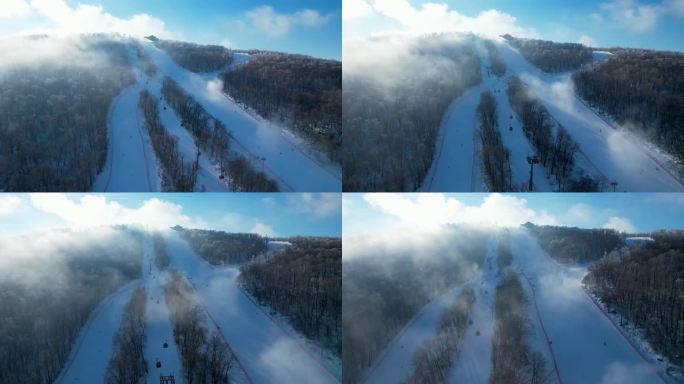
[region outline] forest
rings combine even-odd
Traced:
[[[46,384],[54,382],[61,371],[79,332],[95,308],[105,297],[141,274],[142,250],[140,235],[122,228],[105,229],[73,232],[66,230],[43,233],[36,238],[0,238],[0,254],[4,255],[0,263],[0,347],[0,382],[7,384]],[[9,260],[8,267],[2,266]]]
[[[676,366],[684,364],[684,305],[684,231],[661,231],[648,235],[654,239],[654,243],[642,246],[617,248],[590,266],[589,271],[583,281],[585,285],[610,311],[618,316],[620,325],[624,328],[634,326],[642,331],[643,336],[655,350]]]
[[[163,169],[162,186],[164,191],[189,192],[193,192],[199,169],[199,158],[194,159],[188,159],[188,162],[184,161],[183,156],[178,149],[177,138],[167,132],[160,119],[158,103],[157,99],[144,90],[140,95],[139,106],[143,112],[144,122],[144,126],[149,134],[155,154]],[[199,157],[199,147],[197,152]]]
[[[567,264],[583,264],[595,261],[624,244],[624,240],[618,232],[612,229],[586,229],[571,227],[547,226],[538,226],[527,222],[524,226],[535,237],[543,250],[551,257],[559,262]]]
[[[339,152],[342,136],[342,63],[338,61],[320,59],[302,55],[260,51],[252,54],[248,61],[220,75],[224,85],[224,91],[237,101],[253,109],[263,117],[281,122],[289,128],[303,137],[335,162],[340,162]]]
[[[477,265],[482,265],[486,248],[487,234],[478,230],[463,227],[454,229],[447,235],[451,239],[457,239],[426,254],[410,249],[397,253],[389,253],[375,248],[367,250],[367,254],[344,261],[342,266],[343,276],[342,304],[344,309],[342,316],[343,326],[342,342],[343,366],[343,383],[357,383],[364,372],[375,360],[381,352],[407,322],[427,303],[450,288],[473,277]]]
[[[500,77],[504,75],[506,71],[506,65],[498,49],[495,45],[491,40],[484,40],[484,44],[487,51],[490,64],[489,70],[497,76]]]
[[[295,329],[341,357],[342,277],[342,239],[336,238],[296,237],[288,240],[293,246],[262,255],[241,267],[240,282],[243,288],[259,301],[287,318]]]
[[[165,287],[166,303],[169,309],[173,328],[174,339],[181,356],[183,376],[187,384],[228,384],[230,380],[230,371],[236,364],[236,358],[216,330],[209,332],[206,325],[206,317],[192,288],[181,274],[176,269],[167,281]]]
[[[174,227],[188,242],[197,254],[208,262],[214,265],[237,264],[246,262],[251,260],[256,256],[267,250],[266,239],[259,235],[251,233],[227,233],[222,231],[191,229],[185,229],[181,227]]]
[[[501,192],[512,191],[512,186],[510,160],[510,150],[506,149],[502,141],[496,110],[497,106],[496,101],[490,91],[481,93],[480,103],[476,111],[478,122],[479,120],[479,136],[481,144],[481,161],[487,187],[490,192]]]
[[[345,55],[345,66],[343,80],[343,140],[341,154],[344,178],[343,191],[415,191],[421,184],[433,161],[441,121],[450,104],[468,89],[481,82],[480,59],[470,39],[456,40],[447,35],[432,35],[418,38],[404,39],[400,42],[378,38],[353,49],[359,57]],[[397,53],[386,58],[381,53],[394,45]]]
[[[593,57],[591,48],[582,45],[577,43],[557,43],[550,41],[517,38],[507,34],[503,36],[513,47],[517,48],[521,55],[531,63],[543,71],[549,73],[563,72],[577,69],[591,61]]]
[[[534,148],[540,164],[549,172],[554,175],[558,192],[587,192],[598,191],[601,187],[599,182],[584,174],[582,169],[575,169],[575,156],[579,149],[578,145],[570,135],[567,130],[555,121],[541,102],[529,94],[525,86],[518,77],[514,76],[510,80],[507,91],[507,97],[512,107],[522,124],[524,133]]]
[[[465,288],[454,301],[445,311],[440,318],[436,335],[424,343],[419,349],[414,352],[414,366],[413,371],[405,381],[406,384],[421,383],[447,383],[447,376],[457,355],[459,343],[462,339],[469,324],[472,306],[475,300],[475,294],[472,288]]]
[[[684,75],[684,53],[618,48],[611,50],[614,55],[607,60],[585,68],[573,76],[576,92],[593,107],[609,115],[624,127],[635,132],[662,147],[680,159],[684,161]]]
[[[202,45],[186,42],[157,39],[153,37],[148,37],[158,48],[162,49],[179,65],[190,71],[198,73],[216,71],[224,69],[232,63],[233,59],[233,55],[231,51],[223,46],[211,45]]]
[[[170,264],[170,256],[169,254],[162,236],[159,234],[153,234],[153,240],[154,262],[157,269],[161,270],[165,270]]]
[[[230,150],[230,144],[231,136],[226,126],[219,120],[210,115],[198,102],[172,79],[165,77],[162,86],[162,94],[165,99],[181,119],[181,126],[190,131],[196,140],[196,145],[208,154],[208,156],[219,164],[221,175],[227,175],[232,190],[236,192],[273,192],[278,190],[276,183],[267,177],[263,171],[257,171],[244,156]]]
[[[108,364],[104,381],[107,384],[113,384],[130,383],[135,384],[140,382],[147,376],[148,370],[147,362],[144,356],[145,334],[145,312],[147,296],[144,288],[138,287],[133,293],[131,298],[124,308],[123,317],[120,328],[115,334],[113,340],[113,354]]]
[[[15,66],[0,74],[0,166],[3,171],[0,175],[0,191],[88,191],[106,161],[108,144],[107,131],[108,111],[113,100],[123,89],[135,81],[129,63],[128,51],[122,42],[103,35],[85,35],[77,41],[65,42],[56,38],[40,37],[27,38],[26,45],[45,44],[41,39],[51,39],[52,49],[65,49],[64,57],[54,60],[37,60],[33,64]]]

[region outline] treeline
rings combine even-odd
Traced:
[[[450,104],[468,89],[481,82],[480,60],[471,40],[454,41],[443,35],[433,35],[404,42],[405,46],[396,49],[399,53],[395,59],[377,58],[377,66],[345,71],[343,82],[343,141],[341,151],[344,178],[343,191],[415,191],[422,183],[433,161],[440,124]],[[385,51],[372,45],[368,48],[358,48],[364,52],[364,60],[377,54],[372,50]],[[371,43],[382,47],[383,41],[379,40]],[[378,72],[387,75],[377,76]],[[354,68],[354,62],[348,66]]]
[[[342,278],[342,238],[298,238],[288,239],[293,246],[264,255],[241,267],[240,283],[251,295],[277,312],[287,317],[291,325],[307,337],[316,341],[339,356],[341,355]]]
[[[108,142],[107,129],[108,111],[116,95],[134,81],[129,62],[128,51],[123,43],[98,35],[84,36],[77,42],[66,43],[58,40],[54,45],[73,44],[84,57],[66,57],[62,60],[12,67],[0,77],[0,170],[0,191],[88,191],[106,161]],[[31,39],[27,39],[27,44],[32,44]]]
[[[251,260],[256,256],[267,250],[267,242],[265,238],[257,234],[249,233],[227,233],[222,231],[175,228],[181,233],[198,255],[213,265],[234,264],[246,262]]]
[[[135,47],[137,54],[138,59],[140,63],[142,69],[145,74],[150,77],[154,77],[157,72],[157,68],[155,64],[151,60],[149,56],[144,49],[140,43],[135,43]]]
[[[494,43],[490,40],[484,40],[484,45],[487,50],[490,63],[489,70],[497,76],[500,77],[504,75],[506,71],[506,65],[498,49]]]
[[[193,192],[199,169],[199,148],[197,152],[197,157],[194,162],[185,162],[183,156],[178,149],[177,138],[167,132],[160,119],[157,99],[151,95],[147,90],[143,90],[140,95],[139,107],[142,109],[144,118],[144,126],[148,132],[156,155],[162,165],[163,171],[162,184],[165,190],[169,191],[186,192]]]
[[[266,176],[264,172],[256,171],[244,156],[230,152],[230,143],[231,135],[223,123],[209,114],[198,102],[172,79],[165,77],[162,86],[162,93],[165,99],[181,119],[181,126],[189,130],[193,135],[199,148],[207,152],[209,157],[217,161],[222,175],[228,174],[232,191],[247,192],[253,191],[268,192],[278,191],[277,184]]]
[[[210,334],[205,324],[206,320],[203,312],[192,289],[185,281],[181,274],[176,269],[167,281],[165,287],[166,303],[169,309],[173,328],[174,339],[181,356],[183,376],[188,384],[226,384],[230,382],[230,373],[236,362],[235,357],[216,330]]]
[[[622,236],[616,231],[612,229],[584,229],[572,227],[542,226],[537,226],[530,223],[524,224],[530,233],[535,236],[542,249],[558,262],[571,264],[591,262],[597,260],[624,244]]]
[[[316,147],[328,155],[330,159],[339,162],[339,151],[342,133],[342,63],[338,61],[320,59],[307,56],[272,52],[260,52],[252,55],[248,61],[220,76],[224,83],[224,91],[240,102],[245,104],[267,118],[281,121],[294,131],[302,135]]]
[[[684,76],[684,54],[680,52],[666,52],[635,49],[613,49],[614,56],[596,65],[586,68],[573,76],[574,83],[578,94],[592,105],[613,117],[618,123],[643,135],[675,155],[680,159],[684,159]]]
[[[343,383],[358,383],[362,374],[376,359],[386,346],[418,311],[429,302],[455,285],[462,283],[473,277],[483,262],[486,248],[487,234],[473,229],[459,228],[447,234],[452,241],[431,249],[430,254],[423,254],[424,250],[407,250],[397,253],[388,253],[373,247],[367,250],[367,254],[347,260],[342,264],[343,276],[342,304],[344,309],[342,315],[343,328],[342,339]]]
[[[575,154],[579,150],[579,146],[570,135],[565,128],[555,122],[543,104],[528,93],[525,86],[518,77],[514,76],[510,81],[507,91],[507,96],[511,105],[521,122],[524,133],[535,149],[536,154],[541,165],[554,176],[558,187],[558,191],[564,191],[583,192],[596,191],[600,189],[598,182],[583,174],[581,170],[577,170],[578,176],[574,177]]]
[[[161,270],[165,270],[170,264],[170,256],[166,247],[166,245],[162,236],[156,233],[153,237],[153,248],[155,257],[154,262],[157,269]]]
[[[458,346],[464,335],[469,323],[472,306],[475,301],[475,294],[472,288],[465,288],[441,316],[437,329],[437,335],[428,340],[414,352],[413,362],[414,366],[413,371],[404,383],[411,384],[416,383],[435,384],[448,382],[448,375],[458,352]]]
[[[201,45],[192,43],[166,40],[153,40],[155,45],[166,52],[176,63],[188,70],[196,73],[217,71],[225,68],[232,63],[233,59],[232,52],[223,46],[211,45]]]
[[[510,152],[503,144],[499,128],[499,124],[496,109],[497,107],[496,102],[491,92],[487,91],[481,94],[480,103],[476,111],[480,129],[479,134],[481,145],[481,157],[484,174],[489,192],[499,192],[512,191],[512,187],[510,161]]]
[[[577,43],[558,43],[540,40],[516,38],[508,34],[503,36],[509,43],[519,50],[525,59],[545,72],[553,73],[574,70],[591,61],[593,57],[592,53],[592,49]]]
[[[590,266],[583,282],[607,307],[611,312],[618,313],[620,326],[633,325],[642,330],[642,334],[654,350],[666,357],[673,364],[682,367],[684,355],[684,301],[684,230],[653,233],[654,243],[640,247],[625,247],[615,250]]]
[[[528,384],[542,384],[549,383],[552,371],[548,367],[548,363],[541,353],[533,350],[526,340],[529,335],[529,319],[527,315],[527,302],[524,291],[519,279],[512,270],[506,269],[503,282],[498,285],[496,289],[493,306],[495,318],[491,357],[492,369],[489,384],[523,383]]]
[[[145,336],[145,312],[147,297],[144,288],[139,287],[134,291],[130,300],[124,309],[123,317],[121,325],[119,329],[115,334],[113,340],[113,354],[108,364],[104,381],[107,384],[121,384],[123,383],[134,384],[140,383],[147,375],[148,369],[144,354]]]
[[[36,238],[25,237],[0,239],[0,253],[5,261],[10,260],[9,264],[0,263],[0,360],[0,382],[6,384],[42,384],[53,383],[61,372],[81,329],[96,307],[103,299],[126,283],[140,276],[142,260],[142,248],[138,237],[123,230],[106,230],[80,231],[76,233],[65,231],[44,233]],[[102,340],[106,344],[112,340]]]

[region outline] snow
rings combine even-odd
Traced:
[[[321,358],[289,332],[284,329],[243,291],[238,283],[239,268],[232,266],[214,267],[196,255],[187,242],[176,232],[167,232],[165,236],[166,245],[172,260],[172,267],[177,267],[183,272],[198,294],[207,313],[230,345],[252,383],[278,383],[282,382],[313,383],[340,383],[339,373],[329,368]]]
[[[71,351],[64,368],[55,382],[56,384],[67,383],[103,383],[107,366],[113,354],[112,340],[115,333],[119,330],[125,305],[129,302],[133,292],[141,283],[138,279],[125,285],[101,302],[85,324]]]
[[[522,284],[528,288],[533,287],[540,316],[549,337],[563,383],[610,383],[614,382],[637,383],[662,383],[655,366],[643,359],[587,295],[582,286],[581,281],[586,272],[586,268],[562,266],[554,262],[540,247],[534,238],[524,229],[511,230],[514,264],[529,280],[530,284]],[[543,334],[537,333],[537,337],[542,338]],[[540,345],[546,341],[540,339]]]
[[[145,240],[145,249],[143,265],[143,272],[145,276],[145,287],[147,295],[145,332],[146,336],[146,341],[144,353],[148,366],[147,384],[158,384],[160,374],[174,376],[177,384],[183,384],[181,356],[173,338],[173,327],[170,317],[170,313],[166,303],[164,287],[168,278],[168,271],[159,271],[154,262],[153,244],[149,235]],[[161,364],[161,368],[156,368],[157,359]],[[166,341],[167,349],[163,346]]]
[[[630,246],[636,246],[647,245],[647,244],[655,242],[654,238],[648,237],[629,237],[625,238],[625,243]]]
[[[593,62],[598,62],[606,60],[613,56],[614,55],[610,52],[606,51],[593,51],[592,54],[592,58]]]
[[[267,248],[270,250],[275,250],[286,249],[292,246],[291,242],[285,241],[276,241],[272,240],[267,242]]]
[[[310,155],[311,149],[306,147],[304,142],[276,124],[254,116],[223,93],[221,80],[211,76],[195,74],[180,67],[162,50],[154,46],[151,42],[145,41],[143,47],[159,71],[173,79],[212,115],[224,123],[233,136],[232,149],[243,154],[260,169],[262,163],[256,159],[265,158],[263,167],[265,172],[277,182],[281,190],[288,191],[334,192],[341,191],[341,172],[339,167],[329,162],[322,162],[320,158]]]
[[[136,82],[122,91],[113,101],[108,114],[108,131],[109,145],[107,158],[104,168],[97,178],[92,188],[93,191],[104,192],[154,192],[161,190],[161,183],[158,174],[156,157],[150,141],[149,136],[142,126],[142,117],[138,106],[140,93],[144,86],[143,82],[145,77],[141,72],[137,54],[129,45],[128,52],[133,68]]]
[[[443,119],[436,145],[435,158],[419,190],[440,192],[461,191],[484,191],[487,185],[482,183],[479,168],[479,156],[476,136],[477,122],[475,111],[482,91],[492,91],[497,100],[500,128],[504,145],[511,150],[511,165],[514,187],[518,188],[529,178],[529,167],[525,159],[532,151],[509,104],[505,93],[510,76],[517,75],[528,86],[528,90],[540,99],[554,119],[567,130],[580,147],[576,159],[577,167],[589,175],[604,182],[604,188],[612,191],[611,182],[617,182],[617,191],[656,191],[663,192],[684,191],[684,185],[671,169],[675,167],[673,157],[632,133],[596,113],[576,96],[571,77],[572,73],[546,74],[525,60],[519,52],[502,39],[494,41],[507,67],[506,73],[501,79],[487,73],[488,60],[486,52],[480,47],[483,79],[482,83],[466,92],[452,103]],[[534,177],[536,191],[554,191],[554,183],[545,176],[546,172],[542,167],[536,166]],[[594,56],[599,58],[610,56],[598,51]],[[510,114],[514,117],[511,125]]]

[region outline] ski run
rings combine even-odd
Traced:
[[[180,119],[161,96],[162,79],[167,76],[175,81],[199,103],[210,114],[225,124],[231,135],[231,150],[245,156],[258,171],[263,170],[269,178],[276,182],[281,191],[334,192],[341,190],[341,169],[325,159],[300,138],[282,127],[263,118],[232,100],[222,89],[222,83],[218,77],[220,72],[201,74],[191,72],[178,65],[162,50],[149,41],[138,41],[157,69],[157,73],[151,77],[144,74],[135,48],[128,44],[129,56],[136,82],[123,90],[113,101],[108,114],[108,129],[109,145],[106,163],[92,187],[92,191],[103,192],[161,191],[161,172],[148,134],[143,126],[143,117],[138,105],[141,91],[146,90],[160,101],[160,117],[165,129],[178,139],[179,150],[185,159],[195,159],[197,151],[192,134],[181,126]],[[232,190],[226,178],[221,180],[217,165],[202,152],[199,161],[199,171],[195,187],[196,191],[220,192]],[[231,67],[239,65],[249,59],[248,54],[234,53],[235,59]]]
[[[511,76],[518,76],[526,86],[528,91],[546,107],[554,120],[565,128],[580,147],[574,158],[576,167],[608,186],[613,182],[617,183],[616,190],[629,192],[652,191],[670,192],[684,191],[684,183],[676,177],[672,169],[672,157],[594,111],[576,95],[572,81],[572,73],[547,74],[526,61],[520,53],[503,39],[493,40],[506,66],[506,73],[500,77],[490,73],[488,55],[482,44],[478,42],[478,50],[481,62],[482,82],[454,100],[443,117],[437,141],[433,162],[419,190],[424,192],[487,191],[481,174],[477,132],[478,124],[476,113],[482,91],[490,91],[496,100],[499,126],[504,146],[512,152],[510,161],[513,188],[525,187],[529,179],[530,167],[526,158],[534,154],[532,147],[522,130],[521,124],[511,106],[505,93]],[[534,168],[534,191],[553,191],[557,189],[550,175],[539,165]],[[607,55],[599,53],[594,55],[594,60],[602,60]]]
[[[142,278],[127,284],[101,302],[91,315],[73,346],[69,358],[55,383],[102,383],[105,377],[107,365],[113,355],[112,340],[120,326],[125,306],[136,287],[144,287],[147,293],[144,355],[148,365],[147,383],[158,383],[161,375],[174,375],[177,384],[184,383],[181,366],[181,358],[173,337],[173,329],[164,293],[164,286],[172,270],[178,269],[196,294],[204,311],[205,325],[209,332],[217,331],[237,360],[229,374],[232,383],[339,383],[341,378],[340,364],[324,360],[319,350],[281,320],[275,319],[268,308],[261,308],[238,284],[239,269],[234,266],[216,267],[201,259],[178,233],[168,230],[163,236],[171,261],[168,269],[161,271],[155,266],[151,237],[145,238]],[[283,244],[275,244],[273,248],[283,247]]]
[[[608,316],[583,288],[581,281],[587,271],[585,267],[563,266],[552,260],[524,228],[509,230],[513,257],[512,266],[524,290],[530,330],[526,340],[531,350],[541,353],[546,360],[550,383],[572,384],[631,383],[668,383],[664,370],[655,357],[634,346],[646,342],[631,340],[612,322]],[[436,335],[440,316],[464,288],[471,287],[476,293],[470,316],[472,322],[467,328],[464,336],[458,343],[447,383],[485,384],[489,382],[492,367],[491,358],[495,319],[493,301],[497,285],[504,279],[497,267],[497,252],[500,232],[490,239],[482,267],[478,275],[463,284],[453,287],[446,293],[436,298],[417,313],[395,337],[362,376],[362,383],[403,383],[413,370],[413,354],[423,343]]]

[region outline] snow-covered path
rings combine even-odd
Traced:
[[[581,280],[586,272],[585,268],[561,266],[550,259],[540,247],[534,238],[523,229],[511,230],[514,265],[522,271],[529,279],[536,295],[536,303],[557,360],[560,375],[564,384],[588,384],[608,382],[635,383],[662,383],[655,367],[643,359],[583,292]],[[542,333],[537,332],[539,345],[545,343]],[[528,285],[523,280],[523,286]]]
[[[196,255],[187,242],[176,232],[165,233],[166,244],[172,260],[172,266],[180,269],[194,287],[210,317],[219,327],[222,334],[228,342],[253,383],[337,383],[341,380],[322,362],[320,357],[308,349],[292,335],[286,332],[241,290],[237,281],[239,270],[235,267],[214,267]]]
[[[580,150],[576,156],[577,165],[590,175],[604,182],[606,188],[610,188],[610,182],[618,182],[617,191],[654,191],[661,192],[684,191],[684,184],[662,165],[672,161],[667,155],[623,129],[617,129],[595,113],[576,96],[570,73],[556,74],[546,74],[525,60],[519,52],[502,39],[494,41],[507,67],[506,73],[501,79],[487,72],[487,55],[480,48],[481,54],[483,82],[465,93],[453,102],[444,117],[437,142],[434,161],[419,190],[449,192],[481,191],[486,189],[486,185],[482,183],[478,168],[479,156],[474,137],[477,129],[476,110],[481,92],[488,90],[492,91],[497,101],[500,128],[504,145],[511,150],[511,164],[514,187],[518,188],[529,178],[529,167],[525,158],[532,153],[532,147],[523,133],[506,97],[507,81],[513,75],[519,76],[531,92],[540,99],[555,120],[565,128],[579,145]],[[534,182],[536,191],[552,191],[554,187],[541,167],[535,167]]]
[[[475,287],[476,299],[473,304],[471,315],[472,324],[468,328],[464,337],[458,349],[458,355],[454,361],[454,365],[448,377],[450,383],[458,383],[485,384],[489,382],[491,371],[491,344],[494,328],[493,300],[499,279],[499,273],[496,261],[498,253],[498,238],[494,237],[489,241],[487,251],[478,283]]]
[[[146,41],[142,43],[146,52],[161,73],[173,79],[212,115],[224,123],[233,136],[232,149],[245,155],[249,158],[264,158],[264,171],[277,182],[281,190],[288,191],[332,192],[341,191],[341,172],[338,166],[324,163],[308,154],[309,149],[297,138],[278,126],[262,119],[256,118],[224,94],[220,80],[209,76],[192,73],[179,66],[161,49]]]
[[[113,101],[108,114],[108,132],[109,144],[107,160],[103,169],[96,179],[91,191],[104,192],[155,192],[161,189],[156,158],[149,136],[142,126],[142,117],[138,106],[141,91],[144,87],[145,76],[141,73],[137,53],[129,46],[129,58],[132,64],[134,74],[137,82],[128,87],[119,95]]]
[[[159,271],[154,262],[153,243],[148,235],[145,241],[145,255],[143,263],[143,274],[145,278],[145,287],[147,295],[146,312],[146,322],[145,326],[146,340],[144,353],[148,366],[147,384],[158,384],[160,374],[174,376],[177,384],[183,384],[182,366],[178,349],[173,337],[173,326],[170,318],[170,314],[166,303],[164,286],[168,277],[168,271]],[[161,364],[161,368],[156,368],[157,359]],[[163,348],[165,342],[167,347]]]
[[[119,330],[125,305],[129,302],[133,292],[140,284],[140,280],[135,280],[125,285],[116,292],[102,301],[94,311],[84,326],[72,349],[69,357],[60,375],[54,383],[61,384],[82,383],[86,384],[95,383],[102,383],[105,377],[106,369],[113,353],[112,342],[114,334]]]

